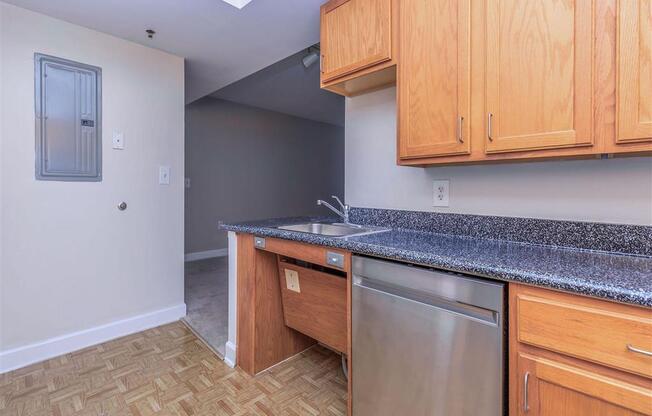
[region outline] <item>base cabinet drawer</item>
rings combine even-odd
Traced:
[[[517,334],[519,342],[647,377],[652,377],[652,310],[634,307],[545,291],[540,291],[541,295],[525,293],[518,294],[516,298],[517,324]]]
[[[284,316],[286,325],[340,352],[347,353],[347,284],[346,273],[335,270],[328,272],[313,269],[295,264],[291,260],[279,255],[278,264]]]

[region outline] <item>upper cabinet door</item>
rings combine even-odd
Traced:
[[[652,140],[652,0],[620,0],[618,10],[618,35],[617,68],[618,73],[617,94],[617,143],[630,143]]]
[[[491,153],[535,150],[589,145],[593,143],[593,13],[594,2],[589,0],[526,1],[520,0],[488,0],[486,14],[486,91],[487,129],[486,152]]]
[[[399,157],[405,159],[411,158],[466,154],[470,152],[470,0],[401,0],[399,10],[399,22],[400,32],[398,69]]]
[[[328,81],[391,59],[391,40],[392,32],[391,16],[392,0],[332,0],[321,7],[321,28],[322,82]]]

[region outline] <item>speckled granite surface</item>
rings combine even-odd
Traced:
[[[652,227],[648,226],[615,224],[508,217],[454,214],[363,208],[352,208],[349,221],[359,224],[370,224],[392,228],[405,229],[510,241],[612,252],[652,256]]]
[[[519,282],[607,299],[615,301],[652,307],[652,256],[632,255],[551,246],[460,235],[446,234],[398,227],[386,232],[347,238],[337,238],[280,230],[274,227],[285,224],[307,222],[311,218],[286,218],[262,221],[220,225],[223,229],[263,236],[274,237],[345,249],[356,253],[408,262],[500,280]],[[363,221],[368,225],[396,226],[396,223]]]

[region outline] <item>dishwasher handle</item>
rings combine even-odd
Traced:
[[[353,286],[365,290],[369,290],[401,300],[416,302],[468,318],[487,324],[494,326],[500,326],[501,318],[499,312],[473,305],[435,295],[427,292],[414,290],[408,288],[396,286],[359,276],[353,275]]]
[[[448,299],[452,301],[502,313],[504,309],[504,282],[490,281],[471,276],[404,263],[354,255],[352,259],[352,273],[354,278],[358,277],[372,281],[379,284],[397,288],[405,289],[409,292],[425,293],[438,298]]]

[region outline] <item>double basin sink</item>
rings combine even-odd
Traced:
[[[338,238],[350,237],[389,231],[389,229],[377,227],[343,223],[304,223],[300,224],[295,224],[278,226],[277,228],[282,230],[307,233]]]

